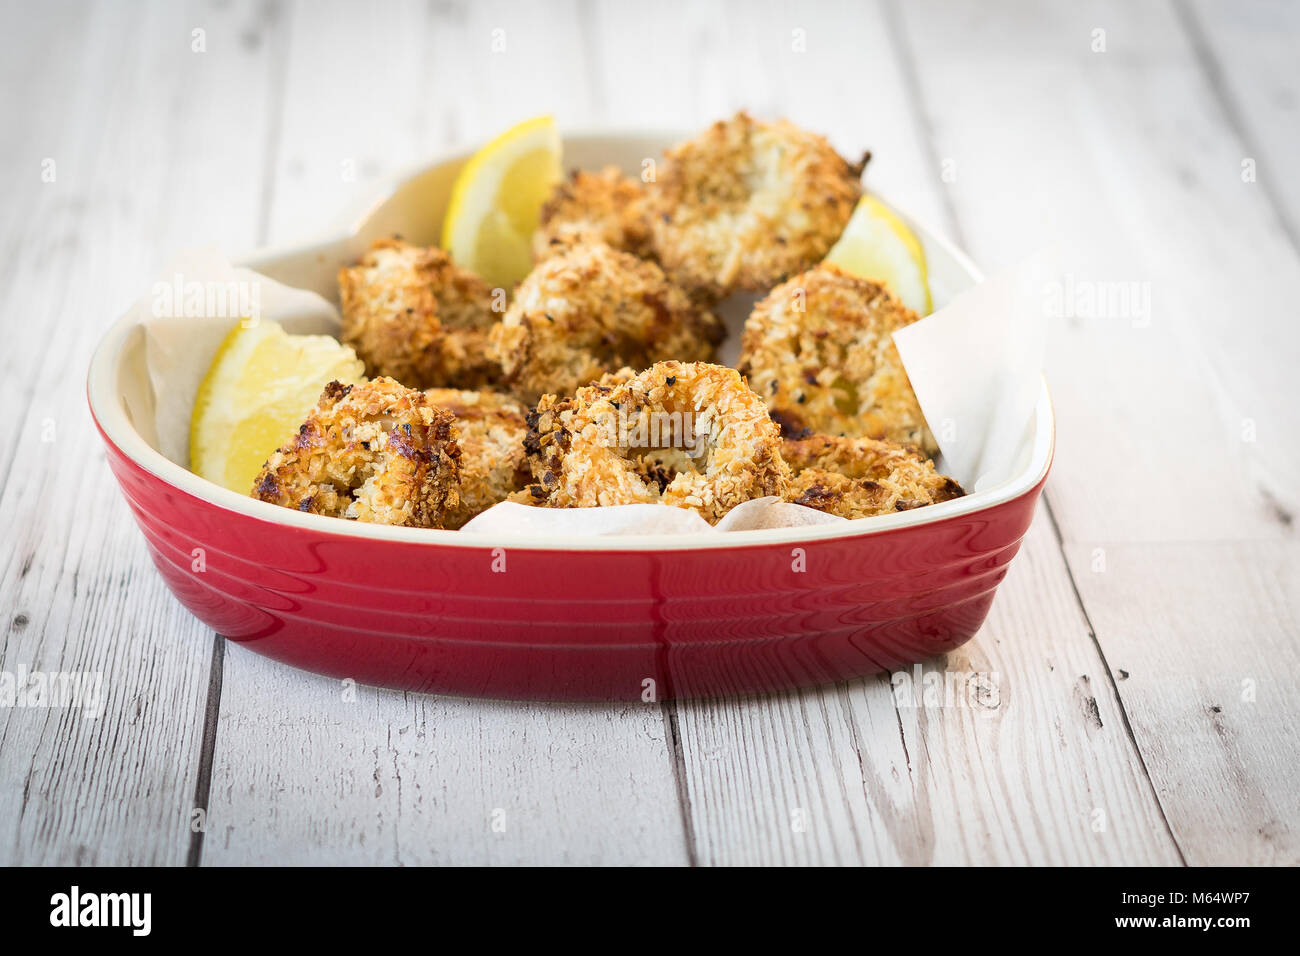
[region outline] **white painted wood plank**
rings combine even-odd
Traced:
[[[276,178],[271,209],[271,233],[278,244],[314,238],[323,230],[331,231],[374,196],[377,186],[450,148],[474,148],[520,120],[552,112],[562,126],[577,127],[591,124],[592,87],[583,73],[587,60],[574,27],[575,5],[492,2],[434,4],[407,2],[385,4],[382,15],[359,17],[354,4],[335,2],[292,6],[292,35],[286,58],[290,98],[279,117]]]
[[[39,5],[23,11],[23,27],[0,38],[7,143],[0,160],[0,177],[12,186],[0,235],[0,312],[6,320],[0,395],[10,412],[0,425],[4,488],[0,495],[1,670],[99,672],[103,681],[102,714],[58,708],[0,708],[0,864],[177,864],[187,858],[209,682],[212,635],[175,602],[157,575],[108,469],[85,404],[83,378],[91,349],[118,309],[143,292],[170,251],[189,242],[253,239],[264,150],[260,106],[266,97],[267,53],[239,40],[257,18],[257,6],[158,5],[128,16],[108,3],[93,6]],[[208,53],[191,52],[191,30],[207,29]],[[55,161],[53,183],[40,178],[45,158]]]
[[[1134,729],[1176,837],[1193,865],[1297,865],[1300,861],[1300,739],[1296,732],[1300,681],[1300,544],[1291,542],[1193,543],[1123,545],[1106,548],[1104,571],[1079,573],[1080,590],[1114,672]],[[1072,566],[1079,570],[1093,563],[1092,552],[1075,545],[1068,550]]]
[[[976,639],[942,661],[927,662],[922,673],[976,679],[985,691],[958,690],[928,699],[922,693],[927,677],[908,672],[922,703],[894,689],[888,676],[779,697],[678,705],[678,721],[688,750],[688,793],[698,857],[702,863],[731,864],[1176,864],[1180,861],[1124,725],[1111,683],[1095,652],[1048,521],[1037,521],[1002,587],[989,620]]]
[[[671,3],[658,5],[654,16],[620,4],[594,4],[591,31],[599,79],[596,83],[613,124],[690,133],[743,108],[765,118],[784,117],[828,137],[843,154],[857,159],[865,150],[875,150],[865,178],[868,188],[905,205],[907,211],[928,222],[941,223],[943,215],[936,190],[940,171],[936,163],[916,160],[921,156],[916,119],[905,107],[902,90],[894,82],[880,83],[876,79],[890,73],[892,57],[878,17],[864,15],[863,4],[847,2],[818,3],[772,2],[719,4]]]
[[[1192,0],[1174,7],[1218,102],[1234,122],[1260,187],[1276,208],[1279,227],[1285,231],[1293,247],[1300,247],[1300,183],[1293,174],[1296,158],[1300,153],[1300,70],[1297,66],[1297,39],[1300,35],[1300,5],[1275,0],[1250,0],[1244,3],[1221,0]]]
[[[988,267],[1007,265],[1040,243],[1056,242],[1079,292],[1107,283],[1136,283],[1151,296],[1149,314],[1077,315],[1055,325],[1047,364],[1058,416],[1058,455],[1050,491],[1065,538],[1105,541],[1265,538],[1286,535],[1300,492],[1300,404],[1286,400],[1293,361],[1300,352],[1300,328],[1290,317],[1300,289],[1300,264],[1279,233],[1265,197],[1239,177],[1242,153],[1174,19],[1164,4],[1020,5],[987,10],[981,4],[900,5],[907,39],[920,66],[926,113],[932,116],[938,153],[953,157],[958,175],[949,192],[972,252]],[[1106,29],[1106,52],[1092,53],[1092,30]]]
[[[976,256],[1008,261],[1024,235],[1052,235],[1079,263],[1080,278],[1145,280],[1152,290],[1151,324],[1142,326],[1113,315],[1064,323],[1048,365],[1059,419],[1060,449],[1048,493],[1065,539],[1066,555],[1175,837],[1188,862],[1287,862],[1295,858],[1294,758],[1284,736],[1297,717],[1297,699],[1284,680],[1275,681],[1269,701],[1235,715],[1249,730],[1207,715],[1230,672],[1245,677],[1294,669],[1294,589],[1260,583],[1295,566],[1290,550],[1300,448],[1295,440],[1297,408],[1289,394],[1298,334],[1289,314],[1300,285],[1300,266],[1264,195],[1240,178],[1241,143],[1169,7],[1159,5],[993,7],[909,3],[902,11],[908,40],[925,71],[921,86],[941,150],[951,151],[970,174],[956,183],[951,197]],[[1095,29],[1106,30],[1106,52],[1091,50]],[[1143,671],[1148,687],[1118,678]]]
[[[360,688],[356,704],[343,701],[339,686],[231,646],[225,660],[204,864],[283,862],[314,863],[685,863],[687,847],[662,708],[516,704],[439,698]],[[570,7],[502,4],[433,7],[412,2],[359,22],[353,4],[316,4],[292,10],[278,174],[270,217],[276,242],[306,238],[305,224],[334,222],[340,206],[378,180],[452,146],[470,146],[531,113],[556,111],[561,122],[587,125],[588,84],[578,37],[560,28]],[[346,159],[356,159],[357,183],[342,183],[338,171]],[[505,53],[492,53],[492,30],[504,30]],[[492,830],[497,810],[504,811],[505,832]]]
[[[675,705],[697,859],[703,863],[1179,862],[1126,731],[1055,542],[1040,524],[1031,537],[978,641],[949,662],[951,670],[999,671],[1009,703],[990,719],[961,708],[899,712],[888,680],[878,678],[840,687],[763,699]],[[691,65],[690,86],[708,92],[714,84],[727,95],[695,97],[719,114],[746,103],[752,77],[764,110],[829,132],[842,150],[855,139],[877,151],[867,182],[926,219],[943,220],[942,158],[925,153],[927,121],[911,100],[906,71],[891,45],[887,21],[874,7],[772,5],[765,15],[732,16],[712,34],[689,42],[710,54]],[[633,57],[639,75],[669,76],[674,47],[652,39],[610,60]],[[618,23],[604,7],[606,46],[632,29],[631,14]],[[784,56],[794,29],[803,29],[808,52]],[[1092,813],[1105,812],[1105,829],[1094,833]],[[647,96],[634,87],[625,93],[634,104]],[[1098,726],[1082,703],[1096,700]],[[876,185],[876,170],[889,171],[888,185]],[[712,82],[699,74],[715,69]]]
[[[231,644],[227,652],[204,864],[611,864],[628,865],[685,863],[685,845],[661,707],[650,705],[551,705],[453,699],[359,687],[350,703],[340,682],[299,672]]]

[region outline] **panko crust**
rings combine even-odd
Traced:
[[[377,240],[355,266],[339,269],[343,343],[351,345],[366,365],[368,375],[392,377],[410,388],[453,387],[475,388],[489,385],[499,377],[499,367],[486,354],[488,331],[501,316],[493,311],[493,290],[479,276],[456,266],[442,249],[415,246],[396,238]]]
[[[929,455],[938,451],[890,334],[920,318],[879,283],[850,275],[833,265],[822,264],[776,287],[756,306],[745,324],[738,367],[749,379],[752,388],[764,397],[787,438],[806,432],[879,438],[919,447]]]
[[[317,405],[293,437],[270,457],[256,480],[251,495],[268,502],[301,511],[380,524],[427,528],[443,528],[447,514],[459,506],[459,463],[461,452],[454,436],[454,414],[431,404],[421,391],[406,388],[389,377],[358,385],[327,384]]]
[[[639,503],[660,503],[694,510],[713,524],[741,502],[768,495],[785,496],[791,475],[780,453],[779,429],[769,420],[764,403],[748,388],[735,370],[712,364],[665,361],[631,377],[622,372],[603,383],[580,388],[573,398],[544,397],[529,418],[528,449],[535,483],[526,490],[533,504],[551,507],[587,507]]]
[[[668,274],[685,289],[717,300],[737,290],[761,291],[821,260],[841,235],[861,194],[860,176],[866,160],[851,166],[822,138],[785,121],[762,122],[741,111],[730,119],[716,122],[699,136],[667,150],[654,184],[647,186],[654,252]]]
[[[461,451],[460,465],[459,504],[447,511],[444,527],[458,529],[476,515],[525,487],[531,477],[523,444],[528,432],[526,407],[507,396],[494,392],[434,388],[425,390],[425,395],[433,405],[451,412],[455,417],[457,441]]]
[[[891,442],[872,439],[822,435],[814,435],[803,439],[783,441],[782,452],[794,475],[786,500],[849,519],[875,516],[917,508],[962,496],[965,492],[955,480],[936,471],[932,462],[914,449]]]
[[[593,242],[602,242],[616,249],[644,258],[650,254],[650,231],[645,188],[641,181],[625,176],[617,167],[609,166],[597,173],[575,169],[569,181],[560,183],[541,211],[540,227],[533,240],[534,256],[539,261],[575,245]]]
[[[502,365],[504,387],[521,400],[531,404],[544,394],[572,395],[574,390],[625,364],[642,369],[660,360],[701,361],[711,359],[726,330],[712,312],[699,307],[654,264],[600,243],[583,243],[540,262],[520,284],[502,321],[491,330],[491,356]]]

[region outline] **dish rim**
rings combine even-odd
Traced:
[[[1017,476],[997,487],[910,511],[823,525],[740,531],[613,535],[609,536],[498,534],[377,525],[294,511],[222,488],[166,458],[141,436],[130,420],[118,385],[124,348],[137,325],[128,312],[109,326],[96,345],[88,371],[86,389],[92,418],[104,439],[131,463],[169,486],[224,510],[262,522],[324,535],[430,546],[482,549],[509,548],[518,550],[635,552],[661,550],[712,550],[792,544],[880,534],[961,517],[1003,505],[1037,488],[1048,475],[1055,452],[1055,416],[1045,378],[1035,407],[1033,447],[1028,464]],[[386,182],[381,193],[341,220],[348,225],[337,234],[291,245],[266,247],[238,257],[233,264],[256,271],[272,262],[319,253],[325,248],[346,242],[364,229],[367,221],[403,186],[438,166],[467,159],[473,150],[460,149],[446,152]],[[954,259],[976,284],[984,276],[965,254],[927,224],[890,204],[908,223],[923,233],[925,242],[938,247]],[[664,134],[657,130],[614,130],[565,132],[565,140],[655,139]]]

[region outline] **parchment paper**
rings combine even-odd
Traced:
[[[957,479],[968,492],[988,490],[1010,479],[1021,466],[1019,460],[1040,390],[1046,335],[1045,295],[1049,284],[1055,277],[1055,254],[1042,250],[1011,269],[971,289],[931,315],[892,335],[927,421],[940,446],[946,473]]]
[[[240,321],[275,321],[293,334],[339,334],[341,323],[336,307],[314,292],[294,289],[247,269],[235,268],[214,249],[199,249],[179,255],[159,278],[148,295],[136,302],[129,311],[145,328],[146,361],[153,390],[158,449],[168,459],[189,468],[189,425],[198,388],[225,337]],[[257,306],[258,316],[245,316],[227,307],[225,315],[187,315],[183,292],[194,283],[214,289],[242,288],[248,290],[248,304]],[[138,410],[132,409],[134,420],[141,421]],[[180,285],[182,296],[170,293]]]

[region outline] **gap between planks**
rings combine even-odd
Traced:
[[[210,798],[213,762],[215,751],[223,675],[225,637],[214,633],[209,686],[200,748],[200,756],[195,791],[194,808],[202,813],[202,824],[191,836],[186,866],[193,867],[201,865],[203,841],[207,828],[207,817]]]
[[[276,51],[269,57],[270,101],[264,135],[263,177],[255,242],[260,247],[265,246],[269,238],[271,211],[274,195],[279,148],[279,135],[285,104],[288,72],[289,36],[292,19],[291,6],[272,2],[259,8],[259,14],[271,40],[269,45]],[[200,867],[211,793],[212,773],[220,714],[225,655],[225,637],[214,632],[210,667],[208,695],[205,710],[194,802],[194,807],[203,813],[203,825],[191,835],[186,861],[188,867]]]
[[[1186,856],[1174,833],[1165,808],[1152,779],[1134,733],[1126,707],[1111,666],[1098,639],[1087,607],[1081,595],[1047,491],[1045,486],[1039,503],[1045,513],[1078,609],[1086,624],[1089,637],[1110,684],[1126,735],[1169,838],[1183,867],[1187,865]],[[905,94],[911,101],[912,108],[909,112],[916,118],[917,135],[924,149],[934,158],[939,158],[933,126],[927,119],[926,104],[919,80],[915,53],[908,40],[896,7],[897,0],[881,0],[886,28],[899,59]],[[960,218],[948,190],[939,190],[953,240],[961,249],[967,249]],[[900,734],[902,729],[900,713]]]

